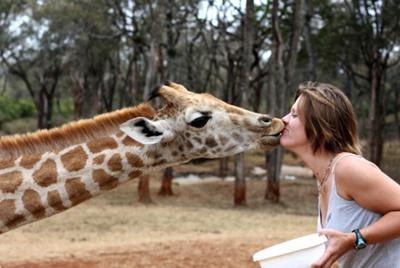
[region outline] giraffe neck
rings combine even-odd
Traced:
[[[119,134],[90,141],[86,143],[75,145],[58,152],[47,152],[41,155],[24,156],[14,160],[6,161],[0,164],[0,234],[17,227],[52,215],[61,212],[105,191],[110,190],[127,181],[135,178],[151,168],[163,167],[179,163],[173,161],[169,162],[171,158],[162,153],[163,148],[154,148],[154,146],[144,146],[120,133]]]

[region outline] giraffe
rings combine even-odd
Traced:
[[[216,158],[230,155],[254,148],[268,149],[279,144],[279,136],[284,126],[283,122],[279,119],[256,113],[228,104],[208,94],[200,94],[189,91],[181,85],[170,82],[155,89],[150,98],[160,97],[166,104],[158,110],[147,103],[97,116],[92,119],[82,120],[49,130],[41,130],[34,133],[4,137],[0,141],[0,233],[2,233],[63,211],[129,180],[133,179],[154,168],[162,168],[187,162],[196,158]]]

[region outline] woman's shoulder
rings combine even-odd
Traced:
[[[337,193],[346,200],[354,200],[363,207],[368,209],[377,213],[383,214],[391,210],[398,210],[400,205],[400,186],[392,179],[371,162],[363,158],[351,157],[344,157],[336,164],[335,179]]]
[[[337,155],[334,160],[333,168],[333,172],[338,173],[342,173],[346,174],[348,172],[360,171],[360,168],[367,169],[379,169],[375,164],[365,158],[361,155],[359,155],[345,152]]]
[[[341,192],[345,198],[352,199],[354,191],[360,191],[366,187],[374,185],[380,177],[385,175],[381,171],[376,165],[359,155],[347,153],[344,153],[337,156],[334,165],[334,170],[335,182],[339,192]]]

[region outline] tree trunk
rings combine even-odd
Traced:
[[[165,5],[166,11],[166,21],[167,43],[167,51],[166,56],[167,62],[167,66],[166,70],[167,80],[174,81],[178,77],[176,65],[175,60],[175,53],[176,55],[175,46],[175,41],[173,25],[174,15],[174,4],[172,0],[168,0],[166,7]],[[173,174],[173,167],[169,167],[164,170],[163,178],[162,178],[160,190],[158,194],[162,196],[173,196],[172,186]],[[163,70],[162,73],[166,73]],[[162,78],[163,81],[166,78]]]
[[[282,148],[278,148],[266,154],[267,177],[267,187],[264,198],[276,203],[280,202],[280,177],[282,161],[283,150]]]
[[[290,42],[289,53],[287,63],[285,67],[286,74],[285,78],[286,86],[286,91],[283,95],[281,110],[281,117],[288,109],[287,92],[290,92],[293,86],[294,74],[295,74],[298,55],[300,40],[303,31],[304,19],[304,0],[295,0],[294,5],[294,12],[292,24],[292,33]]]
[[[145,100],[148,97],[152,88],[159,82],[158,71],[163,73],[161,63],[162,65],[161,56],[161,49],[160,44],[162,40],[162,27],[163,23],[162,18],[162,6],[161,1],[156,1],[156,8],[154,11],[152,1],[148,3],[150,9],[151,15],[150,36],[151,36],[148,68],[146,76],[145,86],[143,96]],[[149,181],[148,177],[140,176],[139,179],[139,191],[142,198],[138,198],[140,202],[146,202],[146,200],[151,200],[150,195],[149,185]]]
[[[228,175],[229,167],[228,165],[229,159],[228,157],[223,157],[225,158],[221,158],[219,162],[219,171],[218,173],[219,177],[224,178]]]
[[[138,191],[139,197],[138,201],[142,203],[148,204],[153,202],[150,196],[149,191],[149,185],[150,179],[149,175],[143,175],[139,177]]]
[[[73,77],[71,76],[72,79],[74,83],[72,92],[74,109],[74,119],[77,120],[81,119],[82,115],[83,97],[83,83],[80,78],[78,74],[77,75]]]
[[[45,127],[45,114],[46,98],[43,90],[40,90],[39,92],[37,106],[38,113],[37,120],[37,128],[40,129],[44,129]]]
[[[100,90],[100,77],[98,73],[99,70],[89,70],[91,71],[86,70],[83,74],[83,87],[82,112],[81,116],[84,118],[90,118],[96,115],[100,112],[100,98],[99,94]],[[89,67],[89,69],[95,69],[95,67]]]
[[[45,116],[45,127],[46,129],[50,129],[52,127],[53,123],[52,124],[53,107],[54,95],[50,94],[46,94],[46,101],[47,105],[44,107],[46,107]]]
[[[239,88],[240,90],[239,99],[237,99],[235,104],[245,106],[249,104],[247,95],[249,91],[250,87],[251,75],[251,69],[250,71],[252,56],[252,51],[254,40],[254,21],[254,4],[253,0],[246,0],[246,14],[245,14],[242,40],[243,50],[241,74],[241,78],[239,82]],[[244,152],[239,154],[235,155],[235,182],[234,205],[237,206],[241,206],[246,204],[246,183],[244,175]]]
[[[308,80],[312,81],[316,81],[317,79],[316,62],[314,50],[313,43],[311,39],[311,27],[310,22],[312,18],[313,14],[312,13],[312,6],[311,8],[312,1],[308,0],[305,0],[305,9],[306,15],[305,13],[304,36],[304,41],[308,57],[308,67],[307,65],[308,73]]]
[[[158,82],[157,77],[157,69],[158,71],[161,63],[160,60],[160,54],[161,50],[160,46],[162,35],[161,26],[162,28],[161,17],[161,6],[160,1],[156,1],[156,10],[153,10],[152,1],[149,4],[151,12],[151,16],[150,37],[151,37],[150,44],[150,50],[148,58],[148,69],[146,73],[146,83],[144,88],[144,92],[143,94],[146,99],[150,92]]]
[[[394,113],[395,119],[395,123],[397,127],[397,134],[399,141],[400,139],[400,118],[399,114],[400,102],[400,88],[398,88],[398,84],[396,83],[394,84],[395,100],[395,109]]]
[[[286,91],[283,82],[284,75],[283,62],[283,40],[279,25],[278,6],[278,0],[274,0],[272,4],[272,20],[273,36],[272,53],[270,63],[271,74],[269,77],[269,96],[272,97],[268,99],[269,103],[269,113],[275,116],[281,108],[283,99],[282,95]],[[276,150],[273,150],[266,153],[266,167],[268,175],[266,191],[264,197],[273,201],[274,202],[279,202],[280,197],[279,184],[279,178],[280,166],[277,166],[279,162],[277,158],[279,156]]]
[[[283,62],[284,43],[279,24],[278,8],[279,6],[278,0],[273,0],[272,6],[273,45],[271,59],[272,57],[272,70],[270,86],[274,83],[273,87],[276,95],[278,98],[277,105],[274,104],[271,110],[274,116],[283,116],[288,109],[287,93],[289,92],[293,85],[292,85],[296,68],[298,50],[304,17],[303,11],[304,9],[304,0],[296,0],[294,3],[294,13],[292,25],[292,32],[291,36],[287,62],[285,66]],[[280,198],[279,182],[283,155],[282,147],[278,149],[268,152],[266,156],[266,161],[268,176],[265,198],[278,203]]]
[[[382,114],[381,95],[381,84],[380,86],[381,78],[381,74],[378,69],[378,63],[374,62],[372,67],[370,71],[370,82],[371,98],[369,114],[369,127],[368,140],[369,160],[379,166],[382,160],[383,146],[382,129],[384,125],[383,122],[384,119]]]
[[[38,112],[37,125],[38,129],[50,129],[52,126],[52,114],[53,100],[54,96],[50,94],[48,94],[45,87],[42,87],[39,92],[38,108],[37,106]]]
[[[244,173],[244,153],[240,153],[235,155],[234,160],[235,158],[235,177],[234,198],[234,205],[237,206],[242,206],[246,205],[246,183]]]
[[[167,167],[169,168],[164,169],[164,172],[162,180],[161,187],[159,191],[158,195],[163,196],[172,196],[173,194],[172,188],[173,172],[173,168],[171,167]]]

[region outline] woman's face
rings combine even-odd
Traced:
[[[305,146],[309,146],[308,140],[306,136],[304,124],[300,118],[299,114],[301,107],[300,103],[302,97],[300,96],[296,101],[287,115],[282,118],[285,124],[285,128],[280,138],[280,144],[285,148],[294,151],[298,151],[295,149],[299,149]]]

